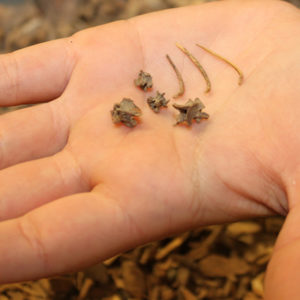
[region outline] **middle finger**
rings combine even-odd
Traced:
[[[16,111],[0,116],[0,170],[18,163],[51,155],[62,149],[66,142],[69,128],[69,124],[64,112],[63,107],[58,100],[52,102],[30,107]]]
[[[53,156],[23,163],[0,171],[0,222],[2,221],[20,216],[37,207],[61,197],[90,190],[89,183],[85,177],[82,170],[70,152],[65,150]]]

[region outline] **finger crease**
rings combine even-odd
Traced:
[[[76,179],[76,183],[77,181],[79,186],[80,185],[82,189],[82,191],[91,191],[93,187],[90,179],[88,175],[84,172],[83,168],[80,163],[76,158],[69,146],[66,150],[65,148],[64,151],[72,161],[72,163],[74,167],[72,170],[72,173],[75,174]]]
[[[0,171],[3,168],[4,164],[4,159],[5,155],[4,152],[5,154],[4,147],[4,139],[3,134],[0,133]]]
[[[50,112],[51,119],[52,125],[53,141],[56,145],[58,140],[59,141],[58,145],[59,143],[58,149],[54,149],[57,151],[62,149],[66,144],[69,130],[68,121],[66,118],[63,118],[64,114],[63,113],[62,114],[59,106],[59,110],[55,105],[58,105],[58,102],[50,102],[47,106]]]
[[[6,58],[2,60],[0,60],[1,66],[1,70],[3,70],[3,75],[4,73],[6,77],[8,82],[7,88],[4,90],[9,90],[10,95],[7,97],[13,99],[12,102],[16,102],[17,98],[17,89],[18,85],[19,69],[17,61],[13,51],[13,53],[6,54]]]
[[[141,64],[142,68],[145,68],[146,63],[145,54],[145,49],[143,41],[137,25],[134,19],[128,19],[127,22],[128,23],[130,27],[132,32],[135,34],[137,42],[138,42],[138,46],[140,51],[137,51],[140,53],[141,57]]]
[[[74,39],[72,35],[71,37],[67,38],[64,39],[65,45],[64,44],[65,54],[65,70],[68,70],[65,72],[65,76],[63,82],[63,89],[65,89],[70,79],[72,73],[78,60],[78,55],[73,44]]]
[[[146,65],[146,59],[145,48],[144,43],[139,30],[138,26],[135,21],[134,19],[130,19],[126,20],[130,27],[132,32],[135,34],[136,40],[138,44],[139,51],[141,58],[141,69],[144,70],[147,68]],[[145,93],[143,93],[144,103],[146,103],[147,98],[147,94]]]
[[[34,255],[38,258],[41,264],[42,270],[44,270],[45,271],[41,273],[47,273],[49,269],[49,260],[45,247],[44,243],[41,236],[41,232],[39,231],[38,227],[29,216],[30,215],[26,215],[18,220],[17,224],[20,234],[33,251]]]
[[[135,235],[137,241],[141,238],[139,237],[144,237],[146,236],[146,232],[144,232],[140,226],[137,223],[135,219],[129,212],[129,211],[128,207],[124,208],[121,204],[122,203],[126,203],[126,201],[119,201],[112,191],[110,190],[112,189],[105,189],[103,185],[99,192],[99,187],[94,189],[93,190],[92,192],[99,195],[100,194],[104,195],[109,200],[114,202],[115,206],[120,212],[124,220],[127,220],[128,228],[128,232],[130,232],[132,237],[133,236]]]

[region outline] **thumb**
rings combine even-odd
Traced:
[[[275,246],[273,255],[268,267],[265,285],[265,300],[279,300],[290,299],[288,300],[300,299],[300,203],[291,209],[282,228]]]

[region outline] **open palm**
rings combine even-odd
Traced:
[[[226,1],[156,13],[83,31],[69,38],[39,45],[0,57],[0,104],[5,105],[28,103],[49,102],[5,115],[0,117],[0,222],[0,282],[30,279],[77,269],[97,262],[133,246],[201,225],[235,220],[250,217],[297,211],[297,191],[300,139],[298,132],[300,127],[299,79],[300,66],[297,62],[300,44],[299,11],[295,8],[279,1]],[[168,53],[172,57],[186,82],[186,94],[175,102],[183,104],[189,98],[200,97],[205,104],[209,119],[191,127],[173,126],[175,110],[171,106],[157,115],[148,108],[145,98],[157,90],[165,92],[168,99],[177,92],[178,84],[174,73],[164,56]],[[114,104],[121,101],[123,97],[131,97],[143,112],[140,125],[133,129],[112,124],[110,112]],[[204,95],[205,83],[201,75],[185,55],[175,47],[175,41],[183,44],[198,58],[206,69],[212,82],[212,92]],[[213,49],[233,61],[245,72],[245,83],[239,87],[237,74],[227,65],[201,50],[194,43],[200,43]],[[153,75],[154,87],[152,92],[146,93],[136,88],[133,82],[141,68]],[[281,239],[283,245],[294,238],[287,227]],[[278,279],[275,265],[270,284]]]

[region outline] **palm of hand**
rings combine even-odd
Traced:
[[[206,205],[215,210],[215,217],[218,221],[218,205],[205,203],[211,198],[215,203],[222,193],[229,194],[228,201],[232,202],[232,197],[244,202],[251,198],[262,204],[253,214],[266,214],[273,210],[284,214],[287,209],[285,195],[277,175],[283,166],[280,162],[273,163],[279,155],[285,161],[286,151],[280,144],[288,145],[286,133],[297,128],[290,128],[290,122],[284,123],[285,115],[296,116],[297,104],[292,102],[296,100],[297,91],[283,87],[290,84],[298,70],[289,71],[294,64],[293,57],[297,42],[294,38],[297,30],[293,24],[286,25],[275,38],[269,39],[280,22],[287,17],[282,12],[282,18],[274,18],[279,7],[255,6],[251,9],[244,6],[240,15],[228,11],[220,13],[228,27],[238,26],[237,32],[221,33],[220,42],[231,46],[233,55],[246,72],[246,83],[240,87],[236,86],[237,79],[235,73],[226,66],[207,55],[202,54],[213,83],[212,95],[203,96],[204,83],[194,67],[173,45],[178,37],[178,30],[157,33],[154,18],[145,18],[121,24],[108,25],[104,35],[109,37],[109,44],[99,36],[97,28],[79,34],[72,39],[72,43],[78,44],[79,58],[69,85],[63,97],[71,115],[78,115],[67,146],[84,167],[85,172],[96,189],[109,189],[114,199],[120,199],[124,210],[132,211],[136,206],[157,208],[167,204],[163,217],[175,212],[176,227],[180,217],[184,214],[184,226],[190,227],[195,220],[204,222],[202,212]],[[192,98],[200,95],[211,115],[211,121],[196,125],[191,129],[174,127],[174,110],[156,115],[147,107],[145,94],[134,87],[133,80],[142,67],[154,76],[154,88],[173,96],[177,87],[177,82],[165,59],[165,53],[171,53],[179,62],[185,61],[181,66],[188,88],[186,95]],[[118,128],[112,125],[110,114],[113,104],[128,96],[132,97],[143,110],[142,123],[136,129]],[[219,17],[217,13],[204,20],[198,13],[190,14],[191,20],[181,26],[191,27],[189,23],[196,23],[195,28],[202,28],[213,36],[204,35],[207,41],[213,41],[223,26],[216,27],[213,34],[207,30]],[[173,25],[179,12],[167,14],[164,23]],[[208,191],[201,179],[215,185],[217,191]],[[196,32],[187,37],[187,41],[198,41],[200,35]],[[238,216],[252,214],[247,205],[244,212],[239,206]],[[203,16],[216,11],[214,7],[203,11]],[[181,210],[183,205],[191,209],[185,212]],[[252,186],[257,186],[259,191],[256,195]],[[265,196],[266,188],[273,190]],[[233,155],[236,161],[227,161]],[[286,100],[295,105],[287,106]],[[223,207],[220,212],[224,221]],[[245,18],[254,20],[245,23]],[[282,73],[282,64],[287,71]],[[98,54],[100,47],[104,53]],[[103,65],[103,60],[111,63]],[[145,31],[148,38],[142,37]],[[140,211],[134,216],[143,215]],[[289,112],[293,106],[294,114]]]
[[[19,161],[29,160],[59,152],[49,160],[58,169],[42,176],[43,183],[34,197],[30,195],[22,206],[15,205],[2,219],[15,217],[47,202],[53,202],[34,210],[19,221],[24,234],[36,248],[36,254],[29,254],[32,248],[23,251],[37,267],[19,278],[37,276],[64,271],[91,263],[132,246],[168,234],[205,224],[268,214],[275,212],[285,213],[287,206],[284,186],[295,170],[286,161],[295,155],[300,145],[298,139],[290,140],[289,136],[296,136],[298,126],[297,113],[300,108],[296,101],[299,88],[296,83],[300,70],[294,63],[298,45],[298,12],[292,8],[276,2],[251,2],[244,4],[226,2],[156,14],[81,32],[61,43],[67,56],[55,58],[64,65],[65,72],[55,81],[48,95],[57,95],[64,85],[58,80],[62,78],[67,87],[59,98],[47,105],[56,114],[52,115],[55,133],[38,138],[38,142],[50,140],[37,152],[27,149]],[[186,81],[186,97],[201,97],[211,118],[190,128],[173,126],[173,110],[164,110],[157,116],[147,106],[144,93],[134,87],[133,81],[140,69],[150,72],[154,79],[154,88],[166,92],[168,97],[176,93],[177,81],[165,58],[167,52],[174,58]],[[114,103],[125,97],[132,97],[143,112],[142,123],[133,129],[113,126],[110,113]],[[235,61],[245,71],[246,83],[238,88],[234,71],[192,45],[197,42],[207,45]],[[204,84],[199,73],[174,45],[174,41],[179,41],[192,51],[207,69],[213,83],[211,95],[203,95]],[[27,170],[47,169],[49,159],[42,159],[33,167],[26,162]],[[13,177],[15,171],[13,167],[2,171],[3,175]],[[76,244],[77,250],[73,257],[68,257],[68,253]],[[34,239],[28,236],[33,235],[32,224],[39,232]],[[12,165],[18,161],[11,161],[6,165]],[[48,186],[49,177],[54,183]]]

